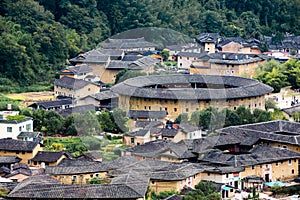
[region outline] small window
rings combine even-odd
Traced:
[[[228,176],[230,175],[226,174],[226,178],[230,177]]]
[[[251,167],[253,171],[255,168],[256,167],[252,165]]]
[[[155,184],[155,181],[152,181],[152,184]]]
[[[292,160],[290,160],[292,159],[288,160],[288,164],[291,165],[292,164]]]
[[[19,129],[19,131],[22,131],[22,126],[20,126]]]
[[[189,112],[189,108],[186,108],[186,112]]]
[[[76,176],[72,176],[72,182],[75,182],[77,177]]]
[[[131,138],[130,141],[131,144],[134,144],[134,138]]]
[[[177,108],[174,108],[174,112],[177,112]]]
[[[12,127],[7,127],[7,132],[12,132]]]
[[[99,175],[100,174],[95,174],[95,178],[96,176],[98,179]]]
[[[31,130],[31,124],[26,124],[26,130],[29,131]]]
[[[279,164],[277,161],[275,165],[278,166]]]
[[[210,176],[210,173],[206,174],[209,176]]]
[[[151,110],[151,106],[149,106],[149,110]]]
[[[291,172],[292,172],[293,175],[294,173],[294,169],[293,168]]]
[[[88,91],[91,91],[90,87],[89,89],[88,87]]]

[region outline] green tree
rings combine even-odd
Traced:
[[[253,117],[251,112],[250,109],[246,108],[243,104],[242,106],[239,106],[236,111],[236,113],[239,117],[241,121],[241,124],[248,124],[253,123]]]
[[[202,181],[195,186],[195,190],[193,190],[189,192],[185,195],[183,196],[183,200],[221,200],[221,196],[220,195],[217,191],[215,187],[213,186],[211,182],[207,181]]]
[[[188,113],[181,113],[183,114],[179,114],[177,118],[175,119],[174,123],[178,124],[183,123],[188,123],[189,120]]]

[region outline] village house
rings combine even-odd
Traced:
[[[223,38],[223,40],[219,43],[217,45],[217,51],[222,52],[234,53],[253,54],[260,54],[262,53],[260,49],[260,41],[256,39],[251,39],[245,40],[239,37],[234,37],[236,38]]]
[[[46,166],[45,173],[56,179],[60,181],[61,184],[87,184],[93,178],[97,178],[105,180],[109,182],[107,175],[107,173],[111,171],[125,166],[131,163],[139,161],[137,158],[125,156],[109,162],[90,161],[91,159],[84,156],[77,159],[64,159],[56,166]]]
[[[21,182],[30,177],[31,175],[32,177],[32,172],[30,168],[25,164],[24,163],[20,163],[13,165],[13,166],[10,172],[3,177],[12,180],[14,182]]]
[[[89,151],[91,152],[84,153],[76,158],[76,159],[80,159],[82,158],[86,159],[90,161],[102,162],[103,156],[99,151]]]
[[[77,185],[73,185],[61,184],[56,180],[47,175],[36,175],[29,178],[25,180],[21,183],[16,186],[8,195],[9,199],[14,199],[16,200],[21,198],[25,200],[36,199],[55,199],[59,200],[68,199],[83,199],[87,200],[98,199],[109,199],[132,200],[144,200],[146,195],[146,190],[143,191],[142,188],[135,188],[131,186],[126,184],[99,184]]]
[[[122,60],[116,60],[110,61],[108,65],[105,68],[105,70],[102,75],[101,80],[106,83],[113,83],[115,82],[116,76],[119,72],[125,69],[130,70],[137,70],[141,72],[150,73],[154,72],[155,70],[155,66],[160,63],[160,60],[149,55],[150,56],[139,56],[137,60],[132,61]],[[103,79],[105,76],[105,80]]]
[[[211,53],[215,53],[216,51],[216,46],[222,39],[222,37],[217,33],[203,33],[199,35],[196,40],[198,43],[202,45],[203,51],[204,52]]]
[[[284,116],[288,119],[290,120],[288,121],[293,121],[300,122],[300,105],[298,104],[299,105],[294,105],[290,107],[282,109]]]
[[[70,97],[74,99],[78,99],[92,94],[96,93],[100,91],[100,86],[94,83],[79,79],[69,78],[71,77],[64,76],[64,77],[60,79],[56,79],[54,83],[54,95],[56,99],[59,96]]]
[[[30,166],[34,166],[40,168],[45,168],[45,166],[57,166],[63,159],[68,158],[72,158],[71,154],[67,153],[69,152],[63,151],[55,152],[39,151],[35,156],[35,157],[30,160]]]
[[[65,69],[62,70],[57,73],[59,76],[59,78],[64,78],[62,77],[67,76],[71,78],[80,79],[84,79],[86,76],[93,75],[93,69],[91,68],[86,64],[80,64],[82,65],[73,66],[69,66]]]
[[[130,127],[137,127],[136,126],[136,122],[139,121],[150,121],[148,122],[155,121],[159,121],[164,123],[167,115],[166,116],[166,111],[158,111],[146,110],[146,107],[145,110],[129,110],[127,115],[130,120]],[[134,128],[130,128],[132,129]]]
[[[255,69],[268,58],[260,54],[249,54],[233,53],[217,52],[219,53],[214,53],[202,56],[192,63],[190,67],[190,74],[200,74],[215,75],[238,76],[247,76],[251,77],[255,74]]]
[[[153,141],[147,142],[143,144],[131,147],[121,150],[121,155],[124,156],[132,156],[137,158],[141,160],[146,159],[152,159],[165,161],[180,162],[188,160],[194,160],[196,156],[196,154],[191,153],[186,145],[181,143],[176,143],[170,140],[162,140],[158,139]]]
[[[106,49],[99,50],[92,50],[87,52],[83,54],[78,55],[76,58],[70,59],[70,62],[78,66],[85,64],[92,69],[93,73],[86,76],[85,79],[86,80],[93,75],[96,77],[99,77],[99,80],[104,83],[115,83],[116,74],[122,70],[126,69],[131,70],[137,70],[148,73],[150,72],[154,72],[154,66],[160,62],[160,60],[151,56],[144,56],[144,54],[137,56],[129,56],[130,58],[122,51],[118,50]],[[134,59],[131,58],[134,57]]]
[[[10,138],[17,139],[17,137],[20,133],[24,131],[28,132],[32,132],[33,130],[33,119],[29,117],[19,115],[19,111],[0,111],[0,134],[1,132],[0,138]]]
[[[106,65],[110,62],[110,57],[109,55],[105,55],[103,54],[98,50],[93,49],[93,50],[78,55],[77,57],[70,59],[70,62],[74,65],[80,65],[84,64],[88,65],[89,68],[92,68],[93,72],[93,74],[101,78],[100,79],[100,80],[106,83],[106,81],[104,80],[102,80],[102,75]]]
[[[177,68],[180,70],[189,70],[190,66],[192,63],[192,62],[196,60],[200,57],[207,54],[208,53],[202,53],[186,52],[179,52],[177,55]]]
[[[47,101],[37,102],[30,105],[27,107],[31,107],[34,110],[39,109],[43,109],[48,111],[51,110],[62,110],[71,107],[73,107],[73,102],[71,98],[68,98],[64,99],[60,99],[51,101]]]
[[[288,34],[285,34],[282,41],[276,41],[270,36],[264,36],[263,40],[267,43],[267,47],[269,51],[274,52],[284,52],[294,54],[300,54],[300,36],[296,36]]]
[[[93,162],[85,160],[74,160],[66,159],[56,166],[52,166],[46,167],[45,173],[50,175],[54,178],[60,181],[61,184],[86,184],[90,181],[89,180],[95,177],[98,178],[102,178],[102,179],[106,178],[106,174],[109,170],[100,163]]]
[[[175,75],[164,75],[142,76],[128,79],[112,87],[111,90],[119,95],[119,107],[124,110],[129,111],[129,110],[166,111],[167,117],[172,120],[175,120],[181,113],[188,113],[189,115],[195,111],[205,109],[211,106],[222,109],[225,108],[236,110],[240,105],[244,105],[251,110],[257,109],[265,109],[265,95],[273,91],[272,88],[257,81],[257,80],[233,76],[207,75],[199,75],[177,74]]]
[[[20,162],[22,160],[19,157],[15,156],[0,156],[0,168],[4,167],[10,170],[12,170],[12,166],[15,164]]]
[[[148,142],[160,139],[166,140],[170,140],[177,143],[178,142],[182,140],[189,139],[193,139],[200,138],[202,137],[200,128],[187,124],[174,124],[172,128],[161,127],[161,124],[151,124],[141,129],[136,129],[133,131],[129,133],[124,134],[123,137],[123,145],[130,146],[140,145],[145,143]]]
[[[256,175],[264,179],[265,182],[270,182],[278,180],[291,180],[299,175],[299,165],[298,161],[300,157],[300,154],[286,149],[282,149],[277,147],[257,145],[250,150],[246,152],[226,152],[216,149],[212,149],[204,153],[199,154],[199,161],[225,165],[236,167],[242,167],[246,170],[240,172],[240,178],[242,179],[252,175]],[[232,182],[232,186],[239,185],[239,189],[244,189],[243,182],[239,183],[236,179],[237,182]]]
[[[118,103],[118,94],[115,93],[110,90],[105,90],[107,91],[103,91],[93,94],[83,97],[77,100],[76,103],[77,106],[84,105],[93,105],[102,109],[112,110],[113,108],[117,107]]]
[[[290,150],[296,152],[300,153],[300,136],[299,132],[300,128],[300,123],[293,122],[282,120],[275,120],[277,121],[272,121],[252,124],[236,126],[233,126],[217,130],[221,135],[219,142],[222,145],[221,141],[225,141],[224,143],[225,145],[223,149],[227,147],[227,141],[231,141],[231,145],[233,149],[237,150],[242,149],[248,150],[254,145],[264,145],[276,147]],[[235,144],[239,147],[234,147]]]
[[[41,132],[21,132],[17,137],[18,140],[25,141],[29,141],[38,142],[42,144],[43,142],[43,137]]]
[[[41,145],[37,142],[29,141],[22,141],[9,138],[2,138],[4,139],[0,139],[0,156],[16,156],[20,158],[21,159],[21,163],[28,164],[32,158],[34,158],[37,153],[42,150],[42,149]]]
[[[149,177],[150,180],[149,183],[150,190],[158,193],[164,191],[173,191],[180,192],[183,188],[187,187],[192,188],[201,181],[201,172],[206,168],[210,168],[210,166],[202,165],[195,163],[175,163],[164,161],[155,160],[151,160],[145,159],[147,160],[142,160],[138,162],[133,163],[123,168],[116,170],[109,174],[109,176],[115,177],[127,175],[130,176],[142,176]]]

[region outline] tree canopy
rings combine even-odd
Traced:
[[[280,40],[282,33],[292,33],[296,35],[300,35],[300,0],[259,0],[255,1],[241,0],[234,1],[226,0],[154,0],[150,1],[146,0],[133,1],[121,0],[42,0],[2,0],[0,4],[0,86],[0,90],[6,92],[17,91],[17,87],[42,86],[52,84],[57,70],[62,69],[67,63],[67,59],[74,57],[79,53],[95,48],[98,43],[111,36],[130,29],[146,27],[153,27],[168,28],[180,32],[189,36],[194,37],[203,32],[217,32],[226,37],[240,36],[245,38],[276,34],[275,40]],[[281,79],[275,70],[269,74],[274,81],[270,84],[277,84],[276,79]],[[292,72],[294,82],[300,71],[296,70]]]

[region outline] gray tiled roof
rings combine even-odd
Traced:
[[[60,107],[64,105],[72,105],[72,103],[73,103],[71,99],[63,99],[59,100],[49,101],[37,102],[33,104],[29,105],[29,107],[38,107],[47,109],[51,108]]]
[[[142,145],[132,147],[122,150],[124,151],[131,152],[132,155],[137,155],[145,157],[157,158],[161,156],[170,156],[164,152],[170,151],[174,153],[171,155],[175,158],[180,159],[192,158],[196,156],[190,152],[189,151],[186,145],[177,143],[172,142],[174,141],[166,140],[156,140],[154,141],[148,142]]]
[[[100,184],[88,185],[90,184],[84,185],[80,184],[76,185],[51,184],[29,184],[19,189],[19,190],[15,188],[8,196],[10,198],[14,198],[47,199],[134,199],[141,198],[145,197],[141,195],[136,191],[127,185],[121,184]]]
[[[27,138],[32,138],[40,136],[42,136],[42,133],[40,132],[22,132],[16,137],[19,138],[24,138],[29,137]]]
[[[246,125],[236,126],[229,127],[217,130],[222,136],[218,142],[217,145],[235,144],[239,144],[246,145],[250,146],[256,143],[260,140],[271,141],[277,141],[281,143],[291,144],[300,146],[300,123],[292,122],[281,120],[265,122]]]
[[[24,151],[31,152],[35,149],[38,144],[38,142],[27,141],[13,140],[15,139],[5,138],[4,139],[0,139],[0,150],[11,151]]]
[[[137,120],[135,126],[138,127],[143,127],[141,128],[150,127],[155,127],[163,125],[163,122],[159,121],[149,121]]]
[[[208,54],[206,52],[202,53],[187,52],[180,52],[179,51],[178,56],[187,57],[191,57],[200,58],[198,57]]]
[[[162,136],[165,137],[175,137],[179,132],[179,130],[177,129],[169,129],[165,128],[160,132],[162,132]]]
[[[90,95],[86,96],[89,97],[91,97],[97,100],[102,101],[100,100],[105,100],[114,98],[118,98],[118,94],[111,91],[112,90],[109,90],[105,91],[97,93]],[[82,99],[86,98],[87,97],[83,97]]]
[[[0,164],[13,163],[17,163],[21,161],[21,159],[16,156],[0,156]]]
[[[139,193],[140,195],[145,196],[147,192],[149,182],[150,178],[142,175],[143,174],[132,173],[128,173],[130,174],[123,174],[119,176],[112,179],[111,184],[124,184],[130,187]]]
[[[98,151],[91,151],[89,152],[84,154],[85,156],[93,160],[102,158],[103,157],[101,153]]]
[[[145,69],[154,65],[160,62],[159,61],[159,60],[150,56],[144,56],[142,57],[141,57],[136,60],[132,61],[116,60],[110,61],[110,62],[106,67],[106,69],[125,69],[140,70]]]
[[[195,75],[180,74],[176,75],[164,75],[142,76],[129,79],[112,87],[112,91],[126,96],[146,98],[190,100],[193,99],[203,100],[218,99],[230,99],[251,97],[264,95],[273,91],[273,88],[257,81],[257,80],[233,76],[202,75]],[[173,87],[167,88],[155,88],[156,85],[163,85],[182,84],[191,85],[189,84],[202,83],[206,85],[214,84],[225,85],[221,88],[212,88],[208,86],[210,88],[195,88],[191,87],[177,88]],[[226,85],[231,86],[230,88],[225,88]]]
[[[178,123],[178,126],[181,130],[182,128],[182,131],[186,133],[193,132],[199,130],[200,130],[200,128],[189,124],[184,123],[180,123],[179,125]]]
[[[204,161],[212,163],[216,163],[228,165],[233,166],[248,166],[261,164],[268,163],[297,158],[300,158],[300,154],[286,149],[283,149],[270,146],[263,146],[257,145],[247,154],[242,154],[236,155],[228,153],[225,153],[219,150],[211,150],[205,153],[199,159],[200,161]]]
[[[166,117],[166,111],[148,111],[144,110],[146,111],[140,110],[129,110],[128,113],[128,117],[131,118],[148,118],[146,119],[151,118],[162,119]]]
[[[109,56],[101,53],[97,50],[92,50],[82,54],[81,54],[74,58],[70,59],[70,62],[75,63],[105,63],[109,61]]]
[[[292,113],[295,112],[300,112],[300,105],[297,105],[287,108],[281,110],[286,113],[290,116],[292,116]]]
[[[89,105],[84,105],[78,106],[67,108],[63,110],[59,110],[58,113],[64,117],[65,117],[73,113],[78,113],[83,114],[89,111],[95,111],[96,109],[95,105],[91,104],[87,104]]]
[[[32,158],[32,161],[43,162],[54,162],[58,161],[64,154],[66,157],[70,157],[72,156],[68,153],[64,151],[54,152],[39,151],[35,156],[36,157]]]
[[[54,175],[65,175],[80,174],[91,173],[104,172],[108,171],[108,168],[104,165],[100,163],[94,163],[89,165],[73,166],[62,166],[46,167],[45,173],[47,174]]]
[[[100,52],[101,53],[105,55],[114,56],[123,56],[121,55],[125,52],[123,50],[113,49],[101,49]]]
[[[90,84],[94,84],[93,83],[80,79],[75,79],[70,77],[64,76],[64,77],[60,79],[56,79],[54,83],[55,86],[59,86],[65,88],[67,88],[75,90],[80,89]]]
[[[81,64],[83,65],[78,65],[70,67],[69,66],[69,70],[75,74],[86,73],[92,72],[94,70],[91,68],[86,64]]]
[[[196,163],[190,163],[184,162],[178,163],[163,161],[155,160],[151,160],[145,159],[147,160],[142,160],[140,161],[127,166],[128,167],[121,168],[109,174],[115,176],[116,176],[124,174],[133,174],[131,173],[142,175],[150,178],[150,180],[164,180],[168,181],[173,180],[183,180],[194,175],[204,171],[205,169],[209,169],[213,167],[212,166]]]

